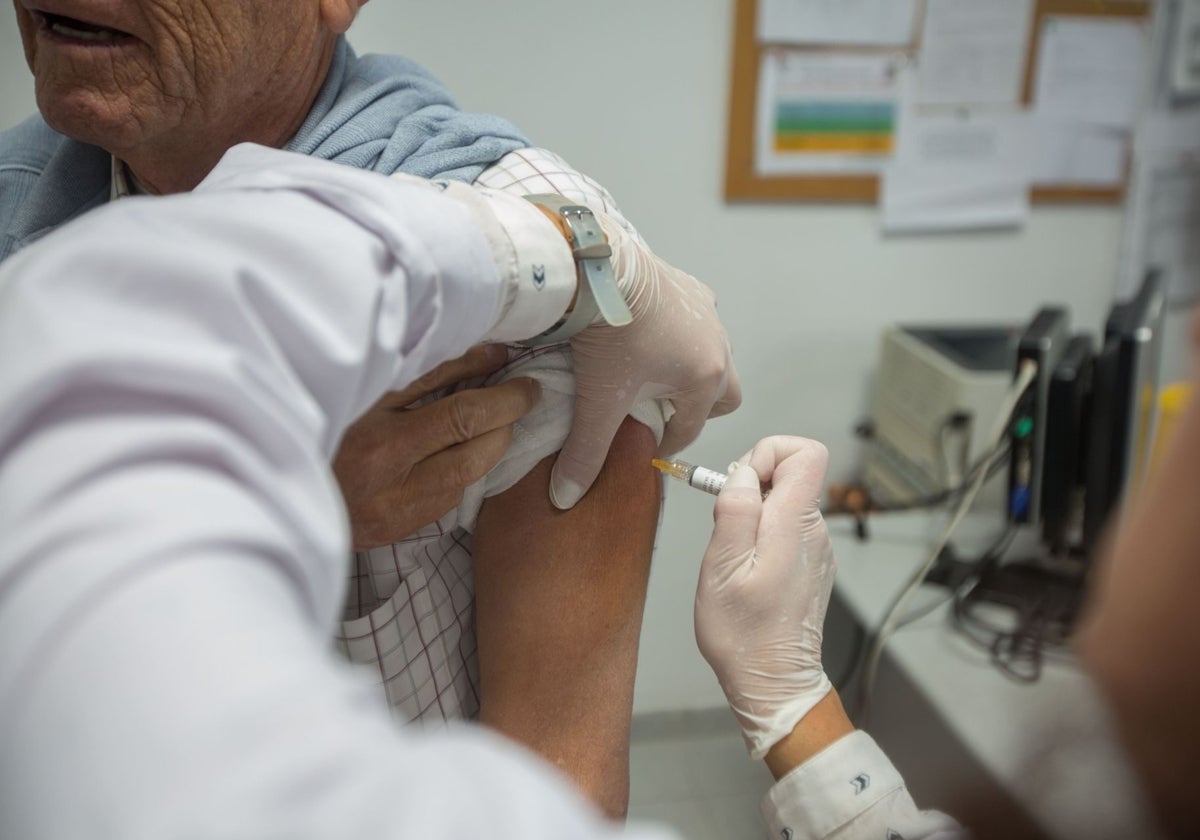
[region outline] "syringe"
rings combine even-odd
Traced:
[[[667,475],[691,486],[713,495],[719,494],[727,479],[727,475],[710,469],[677,460],[671,460],[653,459],[652,464],[661,471]]]

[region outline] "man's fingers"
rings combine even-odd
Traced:
[[[409,432],[404,445],[412,447],[423,458],[512,424],[530,412],[540,399],[541,389],[540,383],[531,378],[518,378],[499,384],[455,393],[428,404],[405,412],[397,420],[404,423]]]
[[[511,443],[513,432],[513,425],[505,425],[476,436],[468,441],[444,449],[421,461],[413,471],[412,484],[415,488],[427,484],[442,491],[457,489],[460,499],[462,490],[484,477],[503,457]]]
[[[373,516],[355,523],[353,531],[354,550],[361,551],[402,541],[426,526],[435,522],[458,505],[462,497],[462,488],[433,490],[429,488],[416,488],[406,483],[390,493],[373,500]]]
[[[489,375],[504,365],[508,357],[508,351],[503,345],[491,344],[479,344],[462,356],[443,363],[402,389],[385,394],[378,405],[387,408],[402,408],[432,393],[465,380]]]
[[[513,427],[509,425],[479,435],[467,442],[444,449],[418,462],[392,486],[360,501],[354,510],[353,535],[355,550],[361,550],[399,541],[439,519],[459,504],[467,487],[484,477],[503,457],[512,439]]]

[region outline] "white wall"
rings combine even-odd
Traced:
[[[554,0],[419,2],[373,0],[358,23],[353,39],[362,51],[403,50],[440,75],[466,108],[498,112],[516,121],[536,143],[552,148],[605,184],[658,252],[716,288],[745,388],[745,406],[734,416],[711,424],[691,453],[700,462],[720,467],[766,433],[793,432],[820,438],[831,446],[834,474],[846,474],[858,456],[850,431],[863,409],[880,330],[891,321],[952,319],[1025,321],[1041,301],[1063,301],[1080,324],[1098,325],[1111,299],[1121,214],[1113,208],[1039,209],[1022,232],[882,240],[872,207],[726,205],[722,193],[733,3],[728,0],[613,0],[590,7]],[[722,704],[715,681],[694,649],[691,614],[696,570],[710,524],[711,498],[674,487],[669,496],[651,581],[636,698],[639,712]]]
[[[13,11],[6,6],[0,12],[0,129],[6,128],[20,121],[35,109],[31,75],[27,67]]]
[[[1022,231],[883,240],[874,208],[791,205],[726,205],[722,190],[733,3],[729,0],[616,0],[588,5],[557,0],[374,0],[351,32],[359,51],[406,52],[445,80],[465,108],[497,112],[515,121],[537,144],[553,149],[606,185],[658,253],[712,285],[731,334],[745,391],[744,407],[735,416],[712,423],[688,455],[719,467],[767,433],[800,433],[830,445],[833,476],[847,476],[859,455],[850,431],[864,409],[879,333],[890,322],[953,320],[1024,322],[1043,301],[1066,304],[1077,326],[1096,329],[1112,298],[1121,215],[1116,208],[1038,208]],[[636,706],[640,712],[721,705],[722,694],[693,646],[691,607],[697,564],[707,537],[712,501],[699,493],[670,492],[647,607]],[[0,127],[14,123],[33,107],[11,15],[0,28]]]

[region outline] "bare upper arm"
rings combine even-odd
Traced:
[[[544,460],[513,488],[487,501],[479,514],[475,537],[476,604],[481,675],[481,718],[486,722],[538,751],[564,769],[611,814],[624,814],[628,793],[628,741],[636,658],[649,566],[661,500],[661,480],[649,462],[655,450],[655,439],[646,427],[628,418],[619,432],[596,484],[575,508],[563,513],[549,503],[547,488],[553,457]]]

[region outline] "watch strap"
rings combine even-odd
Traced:
[[[632,314],[616,282],[610,259],[612,251],[595,216],[589,208],[556,194],[536,194],[524,196],[530,201],[559,215],[572,233],[570,245],[576,262],[578,283],[576,299],[573,309],[543,334],[520,343],[530,346],[561,342],[595,323],[598,314],[610,326],[624,326],[632,321]]]

